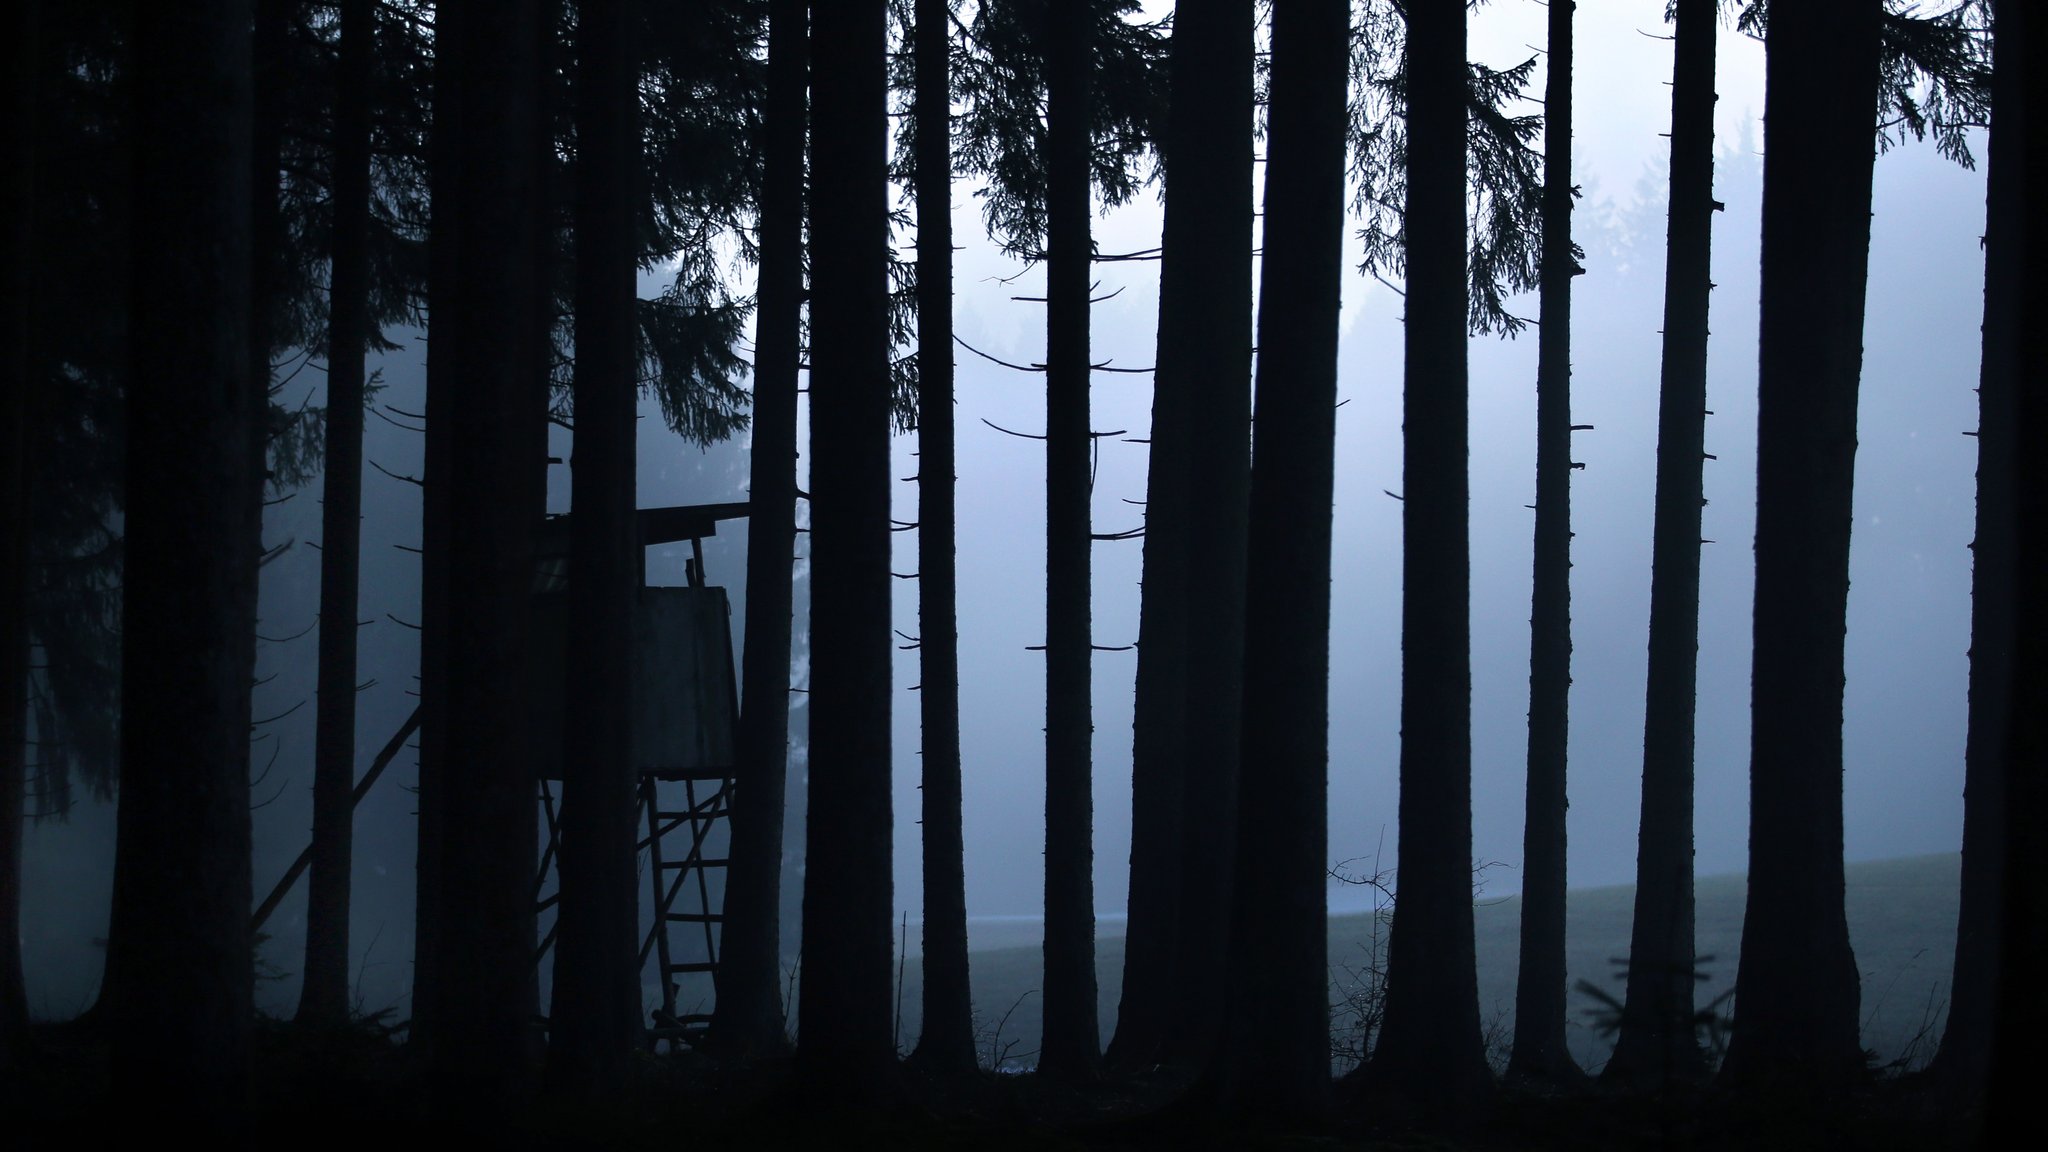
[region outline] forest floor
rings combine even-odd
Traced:
[[[855,1147],[897,1149],[1440,1149],[1935,1149],[1968,1146],[1968,1125],[1943,1109],[1941,1097],[1921,1077],[1877,1077],[1821,1108],[1796,1110],[1699,1094],[1666,1097],[1500,1087],[1488,1106],[1431,1127],[1397,1126],[1356,1106],[1348,1082],[1337,1083],[1333,1118],[1317,1132],[1285,1132],[1231,1125],[1192,1100],[1184,1082],[1163,1074],[1073,1089],[1028,1075],[982,1073],[964,1081],[934,1082],[905,1068],[894,1098],[855,1114],[819,1112],[793,1092],[786,1063],[731,1070],[694,1057],[649,1056],[637,1062],[632,1081],[604,1105],[570,1104],[544,1096],[490,1115],[428,1099],[410,1052],[371,1026],[316,1034],[277,1022],[260,1026],[250,1147],[421,1147],[459,1127],[461,1146],[485,1148],[740,1149]],[[107,1036],[89,1020],[38,1028],[36,1056],[3,1092],[8,1132],[28,1137],[18,1148],[123,1145],[136,1116],[107,1095]]]

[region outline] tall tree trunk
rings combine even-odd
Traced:
[[[1099,1063],[1092,854],[1091,539],[1089,288],[1091,265],[1091,0],[1049,0],[1044,41],[1048,132],[1047,321],[1046,799],[1044,981],[1044,1030],[1038,1069],[1049,1077],[1073,1081],[1090,1078]]]
[[[1238,790],[1238,842],[1258,849],[1236,853],[1226,1033],[1219,1055],[1226,1102],[1233,1111],[1273,1122],[1313,1121],[1324,1108],[1329,1080],[1326,919],[1330,589],[1335,418],[1344,218],[1349,3],[1345,0],[1319,0],[1274,8],[1255,418],[1249,512],[1242,768]]]
[[[1736,984],[1736,1022],[1722,1077],[1739,1086],[1846,1083],[1863,1069],[1858,1030],[1859,979],[1848,936],[1844,904],[1842,709],[1857,399],[1864,322],[1881,0],[1830,0],[1772,8],[1767,41],[1766,141],[1762,239],[1749,891]]]
[[[811,358],[813,628],[809,821],[807,825],[797,1074],[811,1099],[829,1107],[873,1107],[891,1079],[892,884],[889,388],[887,315],[886,7],[882,0],[843,0],[813,6],[815,40],[832,48],[814,59]]]
[[[461,228],[459,150],[462,127],[461,55],[463,3],[437,2],[433,43],[433,119],[429,144],[430,226],[428,244],[429,340],[423,470],[422,515],[419,763],[417,794],[418,832],[412,1010],[408,1037],[411,1048],[430,1065],[441,1016],[441,941],[445,911],[445,826],[448,801],[447,763],[451,749],[448,703],[451,512],[450,496],[454,483],[453,447],[459,419],[460,330],[456,320]]]
[[[966,919],[958,669],[952,307],[950,0],[919,0],[915,20],[915,151],[917,208],[919,416],[919,653],[921,666],[923,887],[924,891],[922,1033],[913,1056],[920,1064],[944,1075],[969,1074],[976,1068]]]
[[[0,127],[8,137],[0,152],[11,159],[0,189],[0,246],[0,325],[4,325],[0,358],[0,504],[0,610],[0,1074],[16,1069],[26,1046],[28,1017],[21,949],[22,866],[27,775],[26,754],[27,681],[30,656],[27,589],[30,508],[27,422],[30,417],[32,312],[36,151],[39,1],[17,4],[9,21],[10,69]]]
[[[642,565],[636,520],[637,298],[639,175],[637,5],[633,0],[584,0],[578,24],[577,157],[575,176],[575,413],[569,599],[570,627],[561,821],[559,927],[550,1018],[549,1073],[555,1087],[575,1096],[594,1097],[623,1089],[640,1030],[635,797],[639,778],[632,737],[634,609],[639,597]]]
[[[1571,639],[1570,613],[1571,341],[1571,284],[1579,272],[1572,241],[1572,89],[1574,0],[1552,0],[1548,10],[1537,399],[1537,465],[1523,893],[1514,1037],[1508,1074],[1539,1079],[1572,1079],[1581,1074],[1566,1045],[1566,828]]]
[[[2018,621],[2015,599],[2015,461],[2020,443],[2016,423],[2019,385],[2018,333],[2027,265],[2019,240],[2026,235],[2028,204],[2023,197],[2019,156],[2007,115],[2023,107],[2024,96],[2009,65],[2008,4],[1998,10],[1992,122],[1987,163],[1986,264],[1979,407],[1976,531],[1973,546],[1973,607],[1965,775],[1963,869],[1949,1012],[1933,1070],[1959,1099],[1973,1102],[1983,1088],[1995,1012],[2006,807],[2004,790],[2013,703],[2014,651]],[[2012,118],[2024,125],[2023,111]]]
[[[534,0],[516,0],[464,11],[460,26],[462,127],[455,141],[460,175],[452,207],[462,220],[450,320],[459,331],[452,381],[459,417],[449,446],[446,751],[442,819],[441,931],[432,1076],[446,1099],[483,1107],[516,1099],[529,1081],[534,1045],[534,770],[522,709],[505,706],[526,692],[534,534],[543,478],[533,448],[545,414],[534,362],[537,246],[536,97],[538,30]]]
[[[1168,1040],[1172,1059],[1199,1068],[1209,1059],[1221,1026],[1215,991],[1225,976],[1242,706],[1252,330],[1253,58],[1254,4],[1246,0],[1177,7],[1167,166],[1199,195],[1175,231],[1170,217],[1161,234],[1165,261],[1182,260],[1178,272],[1162,267],[1161,333],[1175,332],[1186,347],[1178,380],[1160,383],[1189,390],[1189,525],[1182,562],[1187,569],[1185,751],[1178,865],[1180,887],[1177,950]],[[1168,319],[1168,275],[1175,276],[1177,321]]]
[[[1670,182],[1649,646],[1638,863],[1627,983],[1617,1048],[1602,1074],[1608,1079],[1647,1085],[1695,1078],[1705,1070],[1694,1027],[1694,766],[1707,360],[1712,212],[1714,83],[1717,0],[1679,0],[1675,7]]]
[[[134,298],[131,304],[123,618],[122,777],[116,852],[122,863],[112,909],[114,1045],[112,1086],[116,1096],[176,1128],[225,1136],[242,1128],[248,1100],[252,1022],[248,759],[256,593],[255,539],[261,480],[250,452],[258,397],[250,363],[251,7],[245,0],[137,7],[131,42],[134,73]]]
[[[790,733],[790,688],[800,339],[807,32],[806,0],[770,0],[768,84],[759,233],[760,265],[756,326],[742,700],[738,740],[741,771],[733,799],[731,852],[713,1033],[729,1053],[744,1059],[781,1051],[787,1044],[780,994],[782,866]]]
[[[348,1018],[348,970],[356,711],[357,632],[367,291],[366,245],[370,188],[369,89],[375,46],[373,0],[347,0],[342,6],[331,189],[333,198],[325,468],[322,513],[320,610],[312,852],[309,878],[306,949],[299,1018],[309,1023],[336,1024]]]
[[[1390,931],[1384,1024],[1366,1075],[1376,1090],[1423,1115],[1450,1118],[1485,1094],[1490,1082],[1479,1025],[1472,901],[1470,687],[1466,217],[1467,106],[1464,0],[1414,0],[1407,13],[1407,192],[1403,224],[1407,246],[1404,380],[1403,641],[1397,896]]]
[[[2037,448],[2048,436],[2048,401],[2040,384],[2040,366],[2048,354],[2041,324],[2013,324],[2003,329],[1999,359],[2013,397],[2014,443],[2036,449],[2014,452],[2008,463],[2015,496],[2012,513],[2015,626],[2011,668],[2011,709],[2004,764],[2004,857],[1996,998],[1984,1130],[2021,1131],[2039,1114],[2038,1043],[2048,1023],[2048,992],[2039,979],[2048,958],[2048,886],[2042,883],[2048,857],[2048,606],[2048,458]],[[1990,180],[2000,201],[2016,207],[2010,216],[1994,217],[1987,244],[2010,249],[2009,255],[1987,256],[1987,291],[1994,266],[2001,275],[1996,291],[2020,300],[2022,272],[2038,270],[2048,258],[2038,212],[2039,176],[2048,166],[2038,102],[2029,80],[2031,66],[2043,59],[2043,24],[2039,6],[2019,0],[1999,0],[1995,7],[1995,101]]]

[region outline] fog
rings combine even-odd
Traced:
[[[1956,850],[1960,840],[1974,474],[1983,180],[1910,143],[1877,163],[1856,490],[1845,729],[1847,857],[1854,860]],[[1571,746],[1570,881],[1575,888],[1633,881],[1646,657],[1664,228],[1663,171],[1670,57],[1656,0],[1582,8],[1575,175],[1584,192],[1574,226],[1588,272],[1575,283],[1573,422],[1595,427],[1576,436]],[[959,350],[957,373],[961,699],[969,914],[1031,916],[1041,905],[1043,784],[1043,605],[1043,445],[990,428],[1043,431],[1044,381]],[[1697,869],[1706,875],[1745,867],[1762,46],[1722,32],[1713,311],[1702,603],[1697,762]],[[1393,289],[1354,274],[1345,285],[1335,506],[1329,782],[1331,854],[1395,865],[1400,645],[1400,441],[1401,299]],[[1517,341],[1477,338],[1470,345],[1474,846],[1494,895],[1520,888],[1534,456],[1534,326]],[[306,843],[310,824],[319,511],[317,482],[267,511],[265,540],[297,542],[264,572],[256,715],[265,718],[255,756],[255,875],[258,900]],[[61,1017],[86,1006],[97,987],[111,876],[113,809],[85,801],[69,820],[29,830],[23,930],[32,1010]],[[359,769],[411,712],[417,678],[419,488],[370,469],[364,483]],[[357,811],[352,939],[364,1008],[405,1007],[412,947],[415,763],[406,751]],[[1021,271],[984,239],[973,184],[959,183],[955,199],[957,334],[973,347],[1014,363],[1042,359],[1043,324],[1041,271]],[[1096,895],[1102,917],[1122,915],[1129,848],[1132,652],[1100,652],[1094,662]],[[1142,524],[1150,376],[1098,373],[1092,425],[1124,436],[1102,438],[1093,510],[1098,533]],[[666,431],[651,400],[640,425],[642,507],[745,499],[746,444],[697,449]],[[396,477],[419,477],[422,436],[401,413],[423,411],[422,336],[395,329],[366,435],[366,457]],[[1096,360],[1134,369],[1153,363],[1157,263],[1102,264],[1092,340]],[[917,919],[919,888],[917,652],[896,657],[896,903]],[[1094,551],[1094,636],[1099,645],[1136,640],[1141,541],[1101,541]],[[303,884],[269,921],[259,1005],[279,1013],[294,1004],[303,935]],[[1541,41],[1541,7],[1491,5],[1473,18],[1473,57],[1518,63]],[[1159,206],[1150,192],[1097,222],[1099,250],[1122,253],[1158,244]],[[704,543],[709,581],[729,589],[738,646],[745,594],[743,523]],[[895,627],[916,634],[917,584],[896,581]],[[683,546],[654,550],[653,582],[681,584]],[[321,403],[318,363],[297,370],[285,397]],[[569,467],[550,465],[549,509],[568,509]],[[918,471],[915,436],[896,439],[896,476]],[[917,570],[915,535],[897,533],[895,571]],[[895,516],[916,519],[915,485],[902,483]],[[569,434],[555,428],[551,453],[569,458]],[[1509,304],[1533,318],[1533,296]]]

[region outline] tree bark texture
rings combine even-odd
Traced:
[[[1844,904],[1842,708],[1856,424],[1868,251],[1881,0],[1831,0],[1773,6],[1768,34],[1762,242],[1749,886],[1736,988],[1734,1029],[1722,1076],[1735,1086],[1841,1084],[1860,1074],[1859,979],[1849,941]]]
[[[1470,1107],[1490,1085],[1479,1025],[1472,901],[1470,679],[1466,225],[1465,214],[1467,123],[1465,6],[1461,0],[1417,0],[1408,6],[1408,170],[1404,225],[1407,247],[1404,389],[1402,684],[1397,894],[1390,929],[1385,1013],[1381,1034],[1366,1072],[1368,1084],[1420,1114],[1448,1117]]]
[[[1580,269],[1574,257],[1571,226],[1574,194],[1571,169],[1574,0],[1552,0],[1548,8],[1537,395],[1537,452],[1523,892],[1514,1034],[1508,1074],[1547,1081],[1575,1078],[1580,1072],[1565,1042],[1566,999],[1567,783],[1572,640],[1570,615],[1571,341],[1571,287]]]
[[[28,346],[33,329],[33,208],[35,201],[39,2],[30,0],[13,8],[7,23],[9,66],[0,129],[7,135],[0,154],[11,158],[0,188],[0,333],[0,478],[0,631],[0,1074],[11,1073],[21,1061],[27,1039],[28,1012],[21,951],[22,868],[27,772],[26,718],[30,653],[27,588],[30,500],[27,428],[34,388]]]
[[[356,728],[358,596],[368,285],[366,250],[370,188],[370,80],[375,47],[373,0],[348,0],[342,5],[331,184],[333,201],[322,527],[312,854],[309,881],[304,974],[298,1015],[303,1022],[333,1025],[348,1019],[349,931]]]
[[[1046,814],[1044,980],[1044,1032],[1038,1068],[1047,1076],[1072,1081],[1092,1077],[1099,1059],[1092,867],[1091,524],[1089,301],[1091,262],[1091,0],[1049,0],[1044,44],[1048,126],[1047,307]]]
[[[642,551],[636,519],[636,424],[639,372],[637,310],[639,172],[637,3],[633,0],[583,0],[578,23],[577,155],[575,174],[575,411],[564,764],[558,860],[560,901],[549,1038],[549,1076],[555,1088],[574,1096],[596,1099],[624,1089],[642,1023],[638,939],[636,796],[640,770],[632,740],[634,613],[642,580]]]
[[[174,1128],[228,1137],[240,1128],[249,1088],[252,1023],[248,762],[256,594],[255,523],[261,480],[249,451],[260,386],[250,369],[252,6],[222,2],[140,6],[132,29],[134,167],[134,297],[131,302],[123,630],[122,784],[115,846],[120,865],[111,918],[113,1039],[112,1084],[116,1097]]]
[[[922,820],[924,904],[922,1034],[912,1056],[922,1065],[948,1076],[970,1074],[976,1069],[966,915],[958,670],[953,321],[952,308],[951,12],[949,0],[918,0],[914,24],[919,396],[918,526],[922,752]]]
[[[1237,840],[1260,849],[1236,853],[1224,1045],[1218,1051],[1224,1100],[1231,1112],[1266,1123],[1313,1123],[1326,1105],[1330,1065],[1326,927],[1330,584],[1339,319],[1343,277],[1349,6],[1346,0],[1279,5],[1274,9],[1255,418],[1249,508],[1242,755],[1237,798]]]
[[[713,1032],[728,1053],[744,1059],[780,1051],[786,1044],[781,978],[780,908],[790,726],[790,689],[800,336],[803,284],[802,232],[806,102],[807,8],[805,0],[772,0],[769,9],[768,87],[759,229],[760,267],[756,326],[742,700],[738,746],[741,773],[734,787],[731,852]]]
[[[534,360],[539,344],[533,331],[540,189],[536,170],[537,18],[534,0],[513,1],[466,9],[459,24],[461,127],[454,141],[460,176],[451,207],[461,219],[449,320],[459,332],[451,382],[459,415],[449,446],[445,760],[436,1035],[430,1073],[443,1098],[481,1107],[517,1099],[528,1085],[536,1052],[534,955],[535,773],[522,709],[506,706],[526,693],[534,536],[544,474],[537,462],[546,406]]]
[[[1602,1074],[1609,1080],[1656,1084],[1698,1077],[1705,1069],[1694,1026],[1694,772],[1709,302],[1712,212],[1714,80],[1718,12],[1715,0],[1680,0],[1675,8],[1670,183],[1644,750],[1637,878],[1626,990],[1616,1050]]]
[[[1992,122],[1987,161],[1986,266],[1979,405],[1976,529],[1973,545],[1973,605],[1965,776],[1963,869],[1948,1019],[1933,1069],[1961,1099],[1969,1100],[1983,1090],[1995,1012],[2006,807],[2004,787],[2012,723],[2014,654],[2018,624],[2015,581],[2015,461],[2020,446],[2017,413],[2020,371],[2018,343],[2027,267],[2021,244],[2028,228],[2021,155],[2009,126],[2025,125],[2025,96],[2007,64],[2009,4],[1998,10]]]
[[[816,43],[832,46],[814,58],[811,357],[813,594],[810,788],[804,896],[797,1077],[810,1099],[827,1108],[873,1108],[893,1072],[892,1005],[891,617],[888,327],[886,313],[887,241],[885,5],[881,0],[848,0],[813,6]]]

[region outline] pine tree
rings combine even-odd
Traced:
[[[1249,519],[1242,763],[1237,802],[1237,837],[1224,1043],[1218,1051],[1226,1105],[1236,1113],[1287,1123],[1314,1121],[1326,1103],[1329,1074],[1326,902],[1331,537],[1345,182],[1349,4],[1343,0],[1278,5],[1274,10],[1253,451]]]

